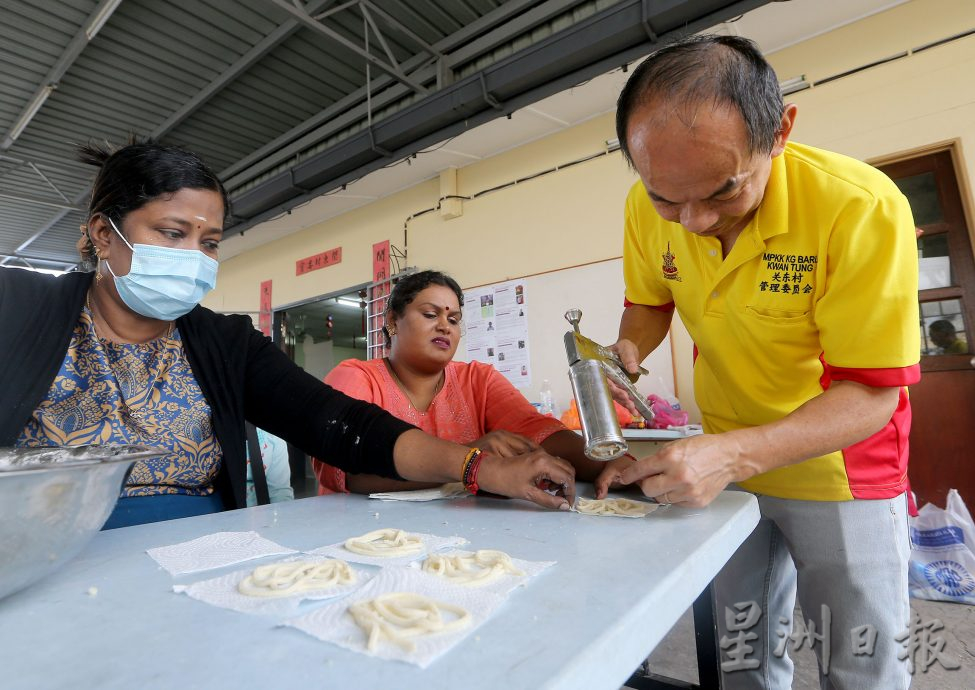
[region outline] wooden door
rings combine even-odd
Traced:
[[[949,488],[957,488],[970,509],[975,509],[975,337],[975,262],[950,149],[879,167],[890,176],[909,199],[918,229],[919,289],[922,380],[909,388],[913,417],[910,439],[909,476],[919,504],[932,502],[943,507]]]

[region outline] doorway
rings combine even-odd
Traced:
[[[274,313],[273,339],[295,363],[320,381],[340,362],[347,359],[367,359],[366,327],[367,323],[366,298],[368,284],[363,284],[283,307]],[[317,481],[312,470],[310,459],[303,451],[289,444],[289,461],[295,499],[317,495]]]
[[[280,315],[280,332],[283,348],[295,363],[320,380],[340,362],[346,359],[366,359],[366,286],[357,286],[346,290],[282,308],[276,315]]]
[[[919,504],[931,502],[944,507],[949,488],[957,488],[968,506],[975,506],[975,334],[975,263],[970,235],[963,208],[951,148],[938,152],[879,166],[897,185],[909,200],[918,230],[919,288],[921,351],[921,382],[909,388],[913,418],[910,439],[909,478]]]

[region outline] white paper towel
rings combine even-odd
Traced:
[[[414,502],[461,498],[469,495],[462,482],[446,483],[437,488],[390,492],[382,492],[369,494],[369,498],[387,501],[416,501]]]
[[[422,540],[424,549],[416,554],[397,557],[376,557],[355,553],[346,549],[343,542],[321,547],[305,553],[321,555],[346,561],[384,567],[391,566],[404,566],[415,560],[423,558],[429,553],[443,549],[456,547],[468,543],[466,539],[458,536],[448,537],[441,537],[429,534],[408,532],[409,536],[418,537]]]
[[[217,568],[267,556],[299,553],[262,537],[255,531],[246,532],[219,532],[188,541],[168,546],[150,549],[146,552],[173,576]]]
[[[495,580],[479,587],[468,587],[461,585],[453,585],[475,590],[493,592],[502,596],[507,596],[510,592],[519,587],[527,585],[529,580],[557,562],[547,561],[543,562],[522,560],[512,557],[511,561],[513,566],[524,573],[524,575],[517,575],[505,573]],[[442,552],[442,556],[471,555],[473,551],[455,550]],[[410,568],[422,569],[422,561],[411,563]],[[434,577],[441,577],[434,574],[426,573]],[[452,584],[449,580],[445,580],[448,584]]]
[[[174,592],[186,594],[192,598],[219,607],[253,614],[286,616],[293,615],[297,612],[303,600],[315,600],[332,598],[351,593],[364,586],[374,575],[356,567],[352,569],[356,577],[356,582],[348,585],[339,585],[325,589],[299,592],[287,597],[257,597],[241,594],[238,590],[239,583],[252,572],[254,568],[246,568],[214,578],[186,585],[174,585]],[[298,560],[309,561],[323,561],[328,559],[320,556],[304,556],[300,558],[290,558],[274,562],[281,563]]]
[[[505,599],[501,596],[490,592],[444,584],[442,580],[411,568],[385,568],[360,590],[338,602],[316,609],[300,617],[286,621],[284,625],[301,630],[314,637],[360,653],[385,659],[404,661],[425,668],[481,625]],[[471,613],[471,624],[464,629],[415,639],[415,648],[412,652],[386,640],[381,640],[375,650],[371,652],[367,649],[368,636],[347,612],[349,605],[355,602],[374,598],[382,594],[404,592],[420,594],[442,602],[459,606]]]

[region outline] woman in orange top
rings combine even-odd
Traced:
[[[459,285],[450,277],[437,271],[423,271],[400,279],[388,299],[384,334],[390,354],[385,359],[343,361],[327,375],[324,382],[350,396],[379,405],[393,415],[439,438],[477,447],[489,453],[505,456],[526,453],[539,447],[572,463],[579,479],[593,481],[600,472],[617,473],[619,466],[633,461],[627,456],[610,463],[596,462],[585,457],[583,439],[551,417],[540,414],[507,379],[486,363],[452,361],[460,340],[463,296]],[[339,492],[367,493],[432,487],[437,485],[387,479],[372,475],[350,475],[316,458],[312,463],[319,481],[319,494]]]

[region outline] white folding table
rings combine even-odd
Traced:
[[[7,689],[80,688],[275,688],[279,687],[464,689],[529,688],[617,690],[649,654],[759,522],[756,499],[745,492],[724,492],[706,509],[666,507],[642,519],[602,518],[540,509],[526,502],[478,497],[426,503],[384,502],[357,496],[327,496],[99,533],[81,554],[56,573],[25,590],[0,601],[0,686]],[[253,530],[278,543],[301,550],[333,543],[383,526],[469,539],[471,548],[498,548],[524,560],[557,560],[557,564],[515,592],[487,622],[425,670],[407,664],[370,658],[317,640],[294,629],[277,627],[274,619],[220,609],[172,592],[172,584],[194,582],[242,565],[174,579],[145,553],[146,549],[180,542],[219,531]],[[591,486],[582,484],[579,491],[591,496]]]

